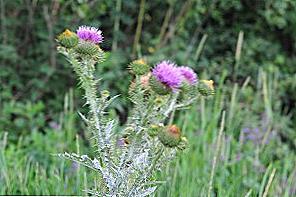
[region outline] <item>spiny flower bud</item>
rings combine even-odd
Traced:
[[[161,106],[165,101],[166,100],[161,97],[159,96],[154,99],[154,104],[157,106]]]
[[[182,82],[181,88],[180,86],[181,92],[182,92],[186,94],[193,90],[194,89],[193,86],[194,85],[192,85],[187,82]]]
[[[142,59],[138,59],[140,60],[136,60],[130,63],[129,68],[133,74],[138,75],[143,75],[148,73],[149,71],[150,73],[150,66]]]
[[[213,80],[201,80],[199,83],[198,87],[198,91],[204,96],[206,96],[213,95],[214,93],[214,84]]]
[[[183,101],[184,100],[185,100],[189,97],[193,95],[194,95],[196,88],[196,86],[194,85],[192,85],[185,81],[183,81],[180,88],[181,92],[180,93],[179,100]]]
[[[107,90],[102,90],[101,93],[101,97],[104,98],[108,98],[110,96],[110,92]]]
[[[126,137],[132,135],[135,131],[133,127],[129,126],[130,127],[126,127],[123,132],[124,135],[122,136]]]
[[[159,134],[158,132],[158,137],[160,141],[161,141],[164,146],[171,147],[175,147],[180,143],[181,137],[181,133],[179,128],[175,125],[170,125],[160,130]]]
[[[101,52],[102,52],[102,51],[99,46],[91,42],[83,41],[79,41],[81,42],[77,45],[76,50],[79,53],[84,55],[88,55],[92,56],[97,54]]]
[[[160,95],[166,95],[170,93],[171,91],[171,89],[159,81],[153,76],[151,76],[149,82],[151,89],[155,92]]]
[[[152,124],[148,129],[148,135],[152,137],[153,137],[157,136],[160,131],[162,128],[162,126],[154,124]]]
[[[77,35],[73,32],[71,32],[71,31],[67,29],[57,37],[58,40],[61,45],[67,48],[71,48],[75,47],[78,43],[79,39]]]

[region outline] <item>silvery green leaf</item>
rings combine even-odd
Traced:
[[[108,122],[105,128],[105,130],[106,140],[109,141],[111,137],[112,133],[112,131],[114,124],[114,120],[112,120]]]
[[[145,197],[151,195],[153,192],[154,194],[154,192],[157,188],[157,186],[153,186],[155,187],[151,187],[145,190],[140,194],[139,193],[138,197]]]
[[[94,168],[99,169],[101,169],[101,166],[99,161],[95,158],[92,162],[94,167]]]
[[[79,115],[85,123],[89,123],[89,121],[82,113],[78,112]]]
[[[149,164],[148,156],[148,152],[143,152],[145,153],[142,153],[138,155],[136,155],[136,158],[134,160],[134,165],[136,169],[140,170],[144,170]]]

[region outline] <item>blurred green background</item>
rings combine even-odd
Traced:
[[[82,91],[77,88],[77,81],[71,68],[64,58],[56,52],[55,36],[67,28],[73,31],[81,25],[95,26],[102,30],[105,39],[101,46],[108,54],[105,62],[97,67],[97,74],[102,80],[101,88],[110,90],[113,95],[122,94],[112,106],[112,113],[123,125],[131,105],[126,95],[131,77],[126,69],[129,62],[137,58],[144,58],[152,65],[163,59],[169,59],[180,65],[188,65],[196,71],[200,79],[211,79],[215,81],[216,95],[209,99],[202,99],[189,110],[178,114],[175,122],[183,127],[182,131],[189,138],[190,148],[158,177],[166,182],[159,188],[157,196],[207,196],[222,110],[226,111],[226,120],[217,165],[214,172],[212,196],[296,196],[296,190],[296,52],[296,0],[290,0],[152,0],[78,0],[74,1],[58,0],[49,1],[27,0],[0,0],[1,11],[0,58],[0,194],[21,195],[64,195],[83,194],[82,189],[93,182],[93,174],[82,167],[58,159],[50,154],[67,151],[77,151],[87,153],[89,145],[86,138],[82,122],[78,116],[77,111],[86,111],[83,107]]]

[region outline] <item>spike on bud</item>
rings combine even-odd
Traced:
[[[155,92],[160,95],[166,95],[170,93],[171,91],[171,89],[157,80],[154,76],[151,76],[149,82],[151,89]]]
[[[75,47],[78,43],[79,39],[77,35],[73,32],[67,29],[57,37],[57,39],[61,45],[67,48],[71,48]]]
[[[143,59],[140,59],[136,60],[130,63],[129,68],[133,74],[138,75],[144,75],[150,72],[150,67]]]
[[[198,91],[204,96],[206,96],[213,95],[214,93],[214,84],[213,80],[201,80],[199,83],[198,87]]]
[[[158,137],[161,142],[164,146],[171,147],[175,147],[180,143],[181,137],[181,132],[179,128],[175,125],[169,125],[163,129],[158,133]]]

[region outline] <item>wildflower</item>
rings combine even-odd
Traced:
[[[198,89],[200,93],[204,96],[206,96],[213,95],[214,93],[214,84],[213,80],[201,80],[199,84],[199,85]]]
[[[57,39],[61,45],[67,48],[71,48],[76,46],[78,43],[78,39],[77,35],[73,32],[67,29],[57,37]]]
[[[97,44],[102,42],[103,40],[102,31],[97,29],[98,28],[85,26],[80,26],[77,31],[77,36],[79,37],[80,41],[76,49],[77,52],[83,55],[88,55],[94,57],[102,58],[103,51],[102,50]]]
[[[140,60],[136,60],[130,63],[129,67],[133,74],[138,75],[144,75],[148,73],[149,73],[150,69],[150,66],[142,59],[138,59]]]
[[[177,68],[179,69],[179,70],[184,80],[190,84],[191,84],[191,85],[196,83],[198,79],[197,80],[197,76],[195,72],[189,67],[182,66]]]
[[[175,147],[180,143],[181,139],[181,133],[179,127],[178,127],[175,125],[169,125],[161,130],[158,135],[159,139],[162,143],[164,146],[171,147]]]
[[[156,92],[161,95],[167,94],[172,90],[176,90],[181,84],[182,76],[179,70],[174,63],[172,63],[168,61],[163,61],[159,63],[158,63],[154,69],[152,71],[153,78],[152,76],[150,81],[152,89]]]
[[[258,145],[263,142],[266,144],[268,144],[271,139],[273,138],[273,134],[275,134],[271,131],[270,133],[266,133],[269,132],[265,129],[258,127],[251,128],[249,127],[243,127],[241,131],[241,137],[240,135],[242,141],[244,142],[249,141],[253,142],[253,144]],[[263,138],[267,137],[266,138],[266,139]],[[265,136],[266,135],[268,136]]]
[[[98,28],[86,26],[80,26],[77,31],[77,34],[78,36],[81,40],[90,42],[96,44],[101,43],[103,40],[102,31],[97,29]]]

